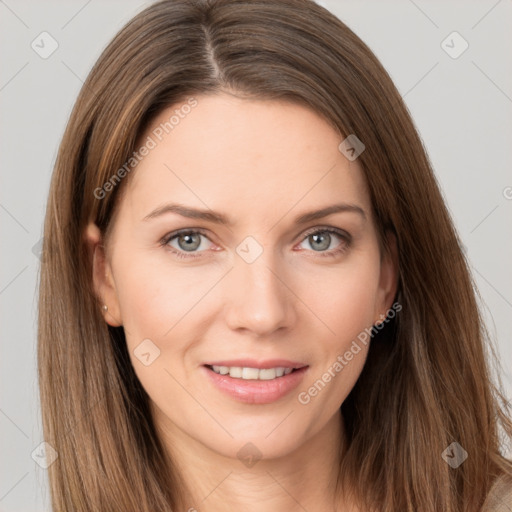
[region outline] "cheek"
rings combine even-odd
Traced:
[[[210,280],[189,269],[174,267],[167,263],[164,258],[152,258],[143,254],[137,255],[132,253],[130,260],[121,258],[117,261],[116,270],[116,288],[124,327],[126,332],[131,334],[131,338],[154,338],[158,340],[164,338],[191,310],[211,286]]]
[[[312,367],[310,377],[301,389],[297,400],[301,404],[312,408],[321,423],[333,415],[339,408],[354,386],[363,369],[369,349],[371,330],[373,322],[375,295],[377,276],[371,265],[347,272],[339,272],[339,281],[331,282],[323,292],[309,296],[312,311],[317,311],[322,323],[317,322],[319,332],[325,333],[320,336],[313,335],[317,344],[313,357],[317,364]]]
[[[190,314],[197,316],[208,301],[200,304],[226,270],[214,267],[188,267],[167,261],[170,256],[158,253],[154,258],[143,251],[139,252],[132,250],[119,252],[114,265],[117,294],[124,326],[130,346],[147,338],[163,341],[176,326],[179,332],[181,322],[190,323]],[[379,272],[378,252],[366,249],[338,266],[314,265],[308,264],[295,269],[295,275],[288,276],[297,294],[306,305],[313,316],[310,326],[324,333],[326,338],[332,338],[334,347],[349,341],[367,326],[371,326],[374,320],[374,308]],[[201,323],[197,317],[195,324]]]
[[[195,319],[199,313],[197,306],[218,276],[205,276],[190,269],[178,268],[156,254],[152,256],[142,251],[138,253],[132,250],[129,257],[118,256],[114,263],[114,271],[116,288],[129,355],[136,374],[140,382],[153,400],[160,404],[166,404],[169,393],[184,400],[180,387],[168,372],[177,377],[179,382],[183,381],[184,369],[177,361],[184,362],[196,336],[200,339]]]
[[[331,268],[329,274],[323,270],[303,284],[304,296],[309,307],[321,321],[315,320],[316,329],[312,334],[318,344],[315,356],[317,363],[299,397],[299,403],[304,404],[312,403],[322,417],[327,417],[336,411],[354,386],[364,366],[369,348],[371,329],[375,319],[374,305],[377,293],[380,270],[380,258],[377,250],[366,250],[335,269]],[[313,281],[318,286],[310,286]]]
[[[337,267],[330,268],[328,272],[323,269],[314,276],[308,276],[302,283],[304,301],[321,322],[316,322],[319,328],[326,333],[325,339],[332,339],[331,345],[340,350],[367,327],[371,327],[375,319],[375,302],[377,297],[379,273],[379,256],[371,250]]]

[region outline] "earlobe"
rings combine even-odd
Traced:
[[[122,325],[119,305],[110,263],[107,259],[103,242],[103,238],[100,230],[95,223],[90,222],[87,226],[84,233],[84,237],[87,247],[89,258],[91,263],[93,288],[99,302],[99,306],[106,322],[110,325],[116,327]]]

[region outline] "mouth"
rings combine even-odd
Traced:
[[[224,394],[237,401],[252,404],[266,404],[274,402],[286,396],[301,383],[310,366],[304,364],[285,360],[274,360],[261,363],[247,360],[238,360],[236,361],[218,361],[204,364],[203,368],[210,383]]]
[[[251,380],[273,380],[284,376],[299,370],[301,368],[287,367],[258,368],[250,367],[232,366],[210,365],[204,365],[210,370],[219,375],[227,375],[232,378],[236,379]]]

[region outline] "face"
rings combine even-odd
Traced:
[[[273,101],[241,100],[228,95],[196,96],[197,104],[165,133],[162,128],[180,105],[164,110],[140,140],[150,148],[126,181],[105,253],[100,246],[100,233],[92,223],[86,233],[94,258],[94,280],[97,293],[109,309],[104,318],[112,325],[123,325],[134,370],[150,398],[156,424],[171,437],[186,439],[231,458],[249,441],[267,458],[289,454],[331,425],[364,366],[369,344],[358,343],[358,351],[353,342],[391,306],[396,288],[396,267],[392,258],[380,252],[368,191],[359,164],[346,159],[337,148],[343,139],[323,118],[301,106]]]

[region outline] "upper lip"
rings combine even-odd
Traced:
[[[298,369],[307,366],[306,364],[300,362],[283,359],[253,360],[255,359],[237,359],[233,360],[227,360],[209,361],[203,364],[209,366],[243,367],[249,368],[266,369],[281,367]]]

